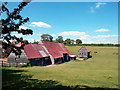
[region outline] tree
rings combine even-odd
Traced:
[[[73,40],[71,40],[71,44],[73,45],[75,41]]]
[[[82,44],[82,41],[80,39],[76,39],[76,44]]]
[[[28,44],[28,40],[24,40],[22,41],[26,44]]]
[[[63,43],[63,37],[62,36],[58,36],[58,38],[56,38],[56,42],[61,43]]]
[[[53,37],[51,35],[47,34],[42,34],[41,37],[42,40],[47,41],[48,41],[52,42],[53,41]]]
[[[2,32],[1,37],[3,40],[3,41],[2,45],[5,50],[9,47],[12,46],[13,48],[12,47],[13,54],[14,52],[16,56],[19,55],[20,57],[21,53],[21,49],[23,46],[22,44],[22,46],[18,48],[17,46],[16,48],[14,44],[12,44],[12,40],[14,40],[18,42],[21,42],[21,39],[16,37],[16,36],[11,34],[11,32],[15,32],[20,33],[23,35],[33,34],[33,31],[30,29],[25,29],[27,30],[23,29],[19,29],[19,26],[23,25],[23,24],[28,22],[29,20],[29,18],[28,17],[24,19],[23,18],[20,14],[20,13],[25,6],[30,2],[32,1],[30,0],[22,0],[24,1],[20,3],[17,8],[15,8],[11,13],[9,10],[6,6],[7,4],[7,2],[3,3],[2,6],[1,10],[0,15],[3,13],[5,13],[7,17],[5,19],[1,19],[0,22],[1,24],[2,22],[1,30],[2,28]]]
[[[69,38],[65,40],[64,44],[70,45],[71,43],[71,38],[70,40]]]

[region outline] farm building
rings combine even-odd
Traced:
[[[9,65],[10,63],[14,63],[13,64],[17,62],[17,64],[24,64],[28,62],[29,60],[32,67],[33,66],[43,66],[53,64],[58,64],[60,63],[69,61],[71,56],[73,56],[64,45],[65,44],[59,43],[44,41],[40,40],[42,41],[39,41],[39,44],[34,44],[30,43],[24,46],[20,58],[14,59],[16,58],[15,54],[11,52],[9,56],[8,57],[8,61]],[[22,44],[19,43],[14,46],[20,47]]]
[[[92,56],[90,56],[90,52],[85,46],[81,46],[83,47],[79,49],[81,50],[78,51],[78,57],[81,58],[88,58]]]
[[[33,66],[36,66],[43,65],[41,66],[51,64],[50,56],[48,54],[42,46],[41,44],[28,44],[24,46],[24,50],[27,56],[29,61],[30,61],[32,67]]]
[[[12,49],[11,52],[8,57],[7,63],[10,65],[17,64],[26,64],[28,61],[28,59],[25,53],[23,48],[21,48],[22,50],[21,49],[22,52],[20,56],[21,57],[16,57],[15,53],[13,53]],[[20,47],[23,45],[21,42],[17,44],[14,45],[19,48]]]
[[[8,57],[7,63],[10,65],[14,65],[19,64],[24,65],[22,64],[27,64],[28,60],[28,59],[23,49],[22,52],[20,56],[21,57],[16,57],[15,53],[11,52],[9,56]]]
[[[42,41],[39,41],[39,44],[29,44],[24,46],[24,50],[32,66],[36,65],[40,65],[44,66],[42,65],[56,64],[68,61],[70,60],[70,56],[71,54],[64,45],[65,44],[59,43],[44,41],[40,40]]]

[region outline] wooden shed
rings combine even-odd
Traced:
[[[9,56],[8,55],[8,59],[7,64],[11,65],[15,65],[18,64],[16,65],[21,64],[22,65],[27,64],[28,60],[28,59],[24,51],[25,50],[21,50],[22,52],[20,56],[20,58],[16,57],[15,53],[11,52]]]
[[[88,58],[92,56],[90,56],[90,52],[85,46],[81,46],[83,47],[79,49],[81,50],[78,51],[78,57],[81,58]]]

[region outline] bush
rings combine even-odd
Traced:
[[[1,55],[0,59],[1,58],[5,58],[5,56]]]
[[[26,65],[23,66],[25,67],[31,67],[30,61],[29,60]]]

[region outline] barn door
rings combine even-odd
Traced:
[[[63,54],[63,57],[64,61],[69,61],[69,55],[67,54]]]
[[[83,57],[84,56],[83,53],[84,52],[80,53],[83,54],[81,56]]]

